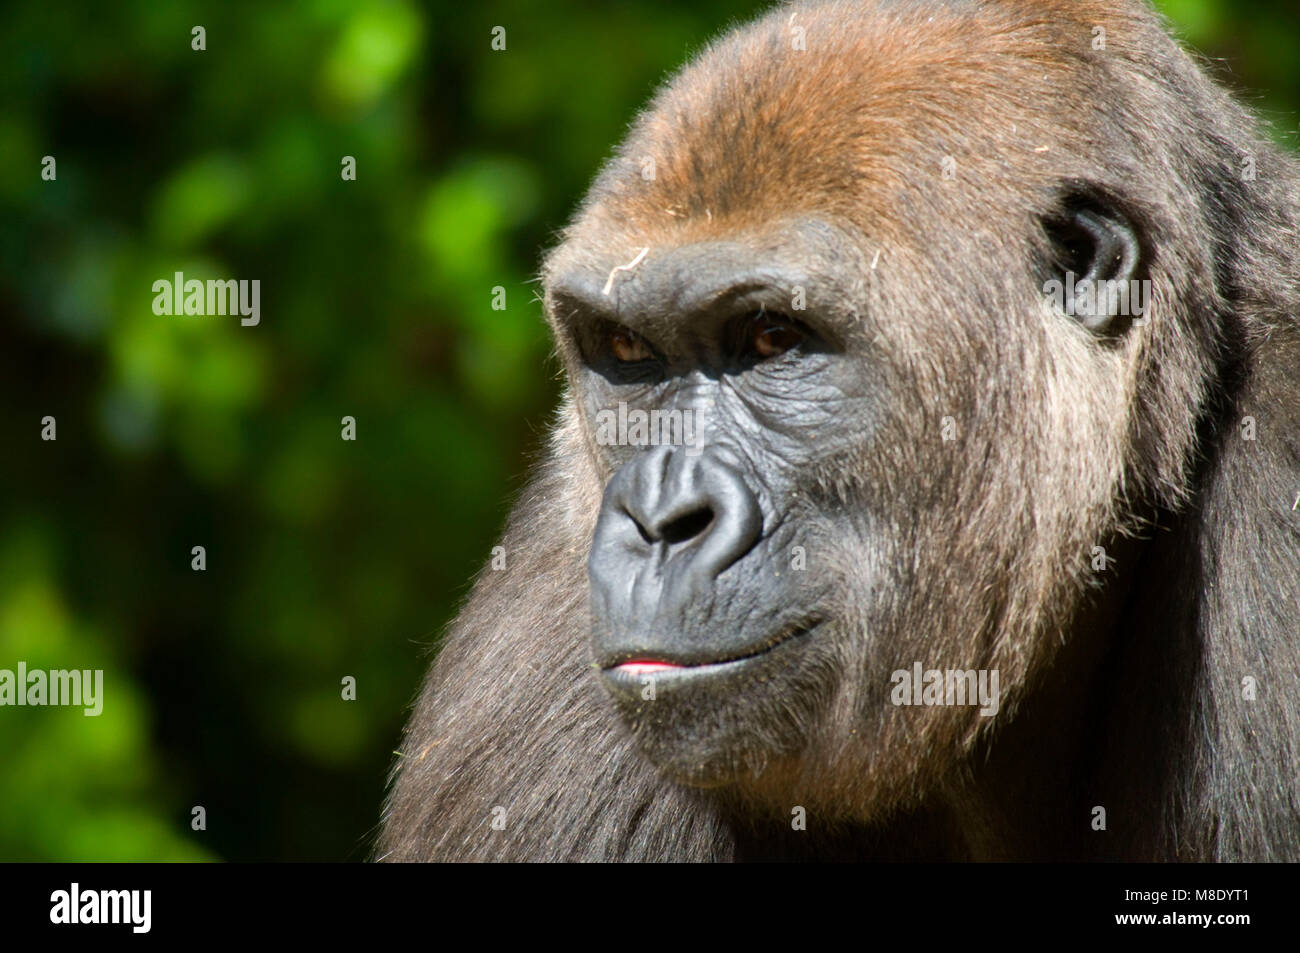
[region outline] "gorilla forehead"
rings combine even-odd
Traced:
[[[708,47],[656,96],[591,191],[569,234],[620,236],[626,243],[614,258],[636,243],[691,242],[761,226],[795,212],[853,222],[881,237],[901,242],[914,232],[920,205],[939,204],[948,215],[1014,213],[1019,198],[1056,185],[1063,175],[1089,176],[1104,166],[1096,138],[1110,121],[1093,113],[1091,86],[1105,82],[1123,45],[1134,46],[1141,25],[1124,14],[1125,4],[1018,2],[993,3],[821,3],[783,7]],[[940,162],[949,155],[961,164],[963,188],[926,196],[940,186]],[[1090,61],[1093,24],[1102,22],[1116,35],[1102,60]],[[970,57],[972,45],[988,51],[986,57]],[[796,49],[796,29],[803,30],[803,49]]]

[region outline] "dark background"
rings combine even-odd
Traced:
[[[191,2],[62,0],[8,5],[0,17],[0,610],[0,668],[104,668],[105,713],[89,719],[78,709],[0,707],[0,860],[365,859],[398,736],[435,640],[485,559],[545,430],[559,384],[531,278],[541,255],[633,115],[664,75],[721,28],[767,5],[723,0],[612,2]],[[1189,43],[1222,61],[1219,71],[1295,145],[1300,98],[1300,15],[1293,0],[1170,0],[1162,5]],[[260,278],[262,324],[247,329],[232,317],[154,316],[152,282],[181,270],[189,277]],[[43,416],[57,418],[57,442],[39,439]],[[190,570],[192,546],[206,546],[207,571]],[[357,418],[356,442],[339,439],[343,415]],[[207,809],[207,831],[189,829],[193,805]],[[340,180],[342,156],[356,157],[357,181]],[[340,699],[342,677],[357,678],[357,701]],[[42,156],[56,157],[57,180],[40,179]],[[206,28],[206,52],[191,50],[192,26]],[[491,50],[491,29],[505,26],[507,50]],[[506,288],[507,309],[491,310],[493,287]]]

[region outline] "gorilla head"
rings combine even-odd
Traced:
[[[1014,13],[963,5],[889,4],[862,29],[840,29],[852,6],[827,5],[772,18],[711,48],[661,94],[605,172],[546,268],[547,304],[573,385],[574,411],[592,436],[601,412],[678,412],[696,428],[694,446],[588,445],[607,487],[590,555],[594,660],[646,755],[681,781],[742,784],[874,776],[873,799],[900,793],[944,759],[895,759],[895,751],[921,746],[957,758],[989,722],[975,707],[935,706],[919,712],[890,704],[891,672],[913,668],[995,670],[1013,706],[1025,673],[1047,664],[1091,577],[1090,552],[1133,516],[1125,495],[1144,485],[1173,497],[1181,491],[1210,340],[1196,340],[1182,316],[1205,302],[1172,290],[1211,261],[1192,200],[1148,166],[1163,130],[1154,123],[1130,136],[1099,135],[1141,104],[1109,98],[1106,113],[1080,90],[1128,67],[1121,50],[1089,57],[1088,34],[1069,21],[1011,32]],[[1148,288],[1154,300],[1143,318],[1069,315],[1045,296],[1045,283],[1104,278]],[[1143,461],[1133,438],[1158,433],[1159,457]],[[1177,256],[1145,253],[1154,234]],[[792,21],[815,43],[794,49]],[[975,30],[982,54],[968,55]]]

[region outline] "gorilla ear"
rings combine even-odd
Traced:
[[[1116,203],[1094,194],[1073,192],[1062,201],[1057,212],[1044,220],[1044,229],[1050,244],[1052,260],[1048,270],[1048,286],[1057,281],[1063,292],[1059,300],[1066,313],[1095,334],[1108,336],[1123,333],[1132,323],[1132,316],[1144,313],[1145,294],[1131,283],[1142,280],[1143,253],[1140,232],[1132,218]],[[1130,292],[1140,296],[1134,301]]]

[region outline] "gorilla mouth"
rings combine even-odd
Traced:
[[[675,673],[698,672],[746,663],[769,653],[779,646],[810,634],[826,620],[819,617],[799,621],[787,626],[755,648],[732,655],[700,662],[684,662],[656,656],[651,653],[642,653],[623,661],[601,666],[603,674],[616,678],[635,679],[651,676],[671,675]]]

